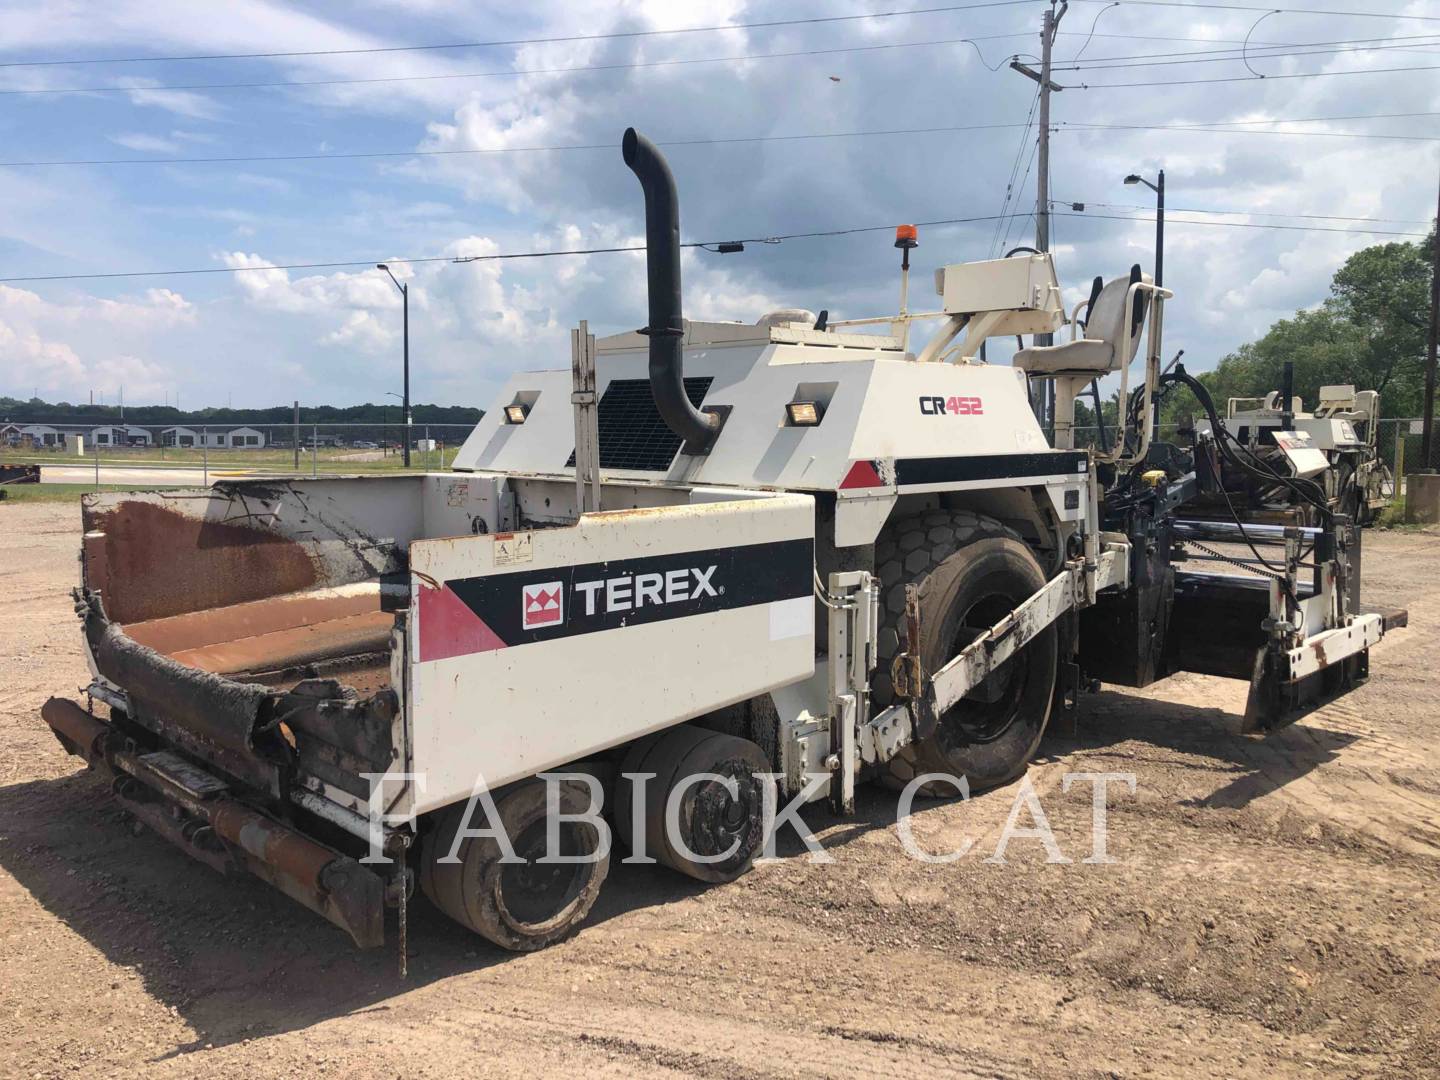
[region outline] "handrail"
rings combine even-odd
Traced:
[[[1117,346],[1117,357],[1121,359],[1120,415],[1116,443],[1111,452],[1095,454],[1096,461],[1120,464],[1129,464],[1141,460],[1149,449],[1152,427],[1150,412],[1153,408],[1153,393],[1158,388],[1164,300],[1172,298],[1173,292],[1150,282],[1136,281],[1129,286],[1125,300],[1122,336]],[[1131,355],[1134,327],[1131,315],[1135,299],[1142,290],[1152,296],[1146,356],[1146,392],[1140,444],[1133,456],[1124,455],[1128,424],[1129,374],[1133,359]]]

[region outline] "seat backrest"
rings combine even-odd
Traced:
[[[1085,324],[1085,338],[1103,340],[1118,349],[1124,335],[1126,299],[1132,284],[1138,281],[1150,282],[1150,276],[1142,273],[1138,265],[1132,267],[1130,275],[1113,279],[1104,285],[1090,305]],[[1138,331],[1144,318],[1146,295],[1142,292],[1136,296],[1132,318],[1132,333],[1129,357],[1117,358],[1120,363],[1127,363],[1132,360],[1138,347]]]

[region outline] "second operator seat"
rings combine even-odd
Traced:
[[[1057,345],[1024,347],[1015,353],[1012,364],[1032,374],[1044,377],[1071,374],[1096,376],[1119,370],[1133,359],[1136,353],[1145,316],[1148,294],[1143,291],[1136,294],[1132,312],[1125,312],[1127,295],[1134,282],[1151,283],[1151,275],[1143,274],[1138,264],[1132,267],[1128,277],[1118,277],[1102,285],[1102,278],[1095,277],[1085,318],[1081,322],[1085,336]],[[1121,356],[1127,316],[1130,320],[1129,355]]]

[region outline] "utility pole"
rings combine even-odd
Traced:
[[[297,398],[294,402],[293,423],[293,444],[294,448],[293,467],[297,473],[300,466],[300,406]]]
[[[412,421],[410,399],[410,366],[408,320],[408,284],[400,283],[388,266],[388,264],[377,264],[377,268],[385,271],[402,295],[403,323],[403,407],[402,426],[404,442],[403,451],[403,465],[407,470],[411,464],[411,427]]]
[[[1017,60],[1011,61],[1010,67],[1039,84],[1039,132],[1035,248],[1041,252],[1049,251],[1050,234],[1048,181],[1049,174],[1050,95],[1064,88],[1051,80],[1052,54],[1053,44],[1061,20],[1068,9],[1068,2],[1062,2],[1057,13],[1055,9],[1055,0],[1051,0],[1051,9],[1045,12],[1042,30],[1042,64],[1039,72]]]
[[[1434,417],[1434,405],[1437,368],[1437,341],[1440,337],[1440,196],[1437,196],[1437,231],[1432,234],[1432,274],[1428,336],[1424,391],[1423,426],[1421,455],[1423,471],[1431,471],[1435,466],[1432,458]]]
[[[1050,94],[1064,89],[1051,80],[1053,43],[1061,20],[1068,9],[1068,0],[1063,0],[1056,11],[1056,0],[1051,0],[1050,8],[1044,14],[1042,29],[1042,61],[1039,73],[1017,60],[1011,60],[1010,67],[1039,84],[1039,112],[1037,192],[1035,246],[1040,253],[1048,252],[1050,243],[1049,174]],[[1050,380],[1045,385],[1046,404],[1037,408],[1043,416],[1053,417],[1054,381]],[[1054,336],[1047,333],[1034,335],[1035,345],[1052,345]]]

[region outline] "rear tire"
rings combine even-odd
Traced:
[[[764,842],[764,787],[774,782],[756,778],[772,770],[761,747],[746,739],[685,725],[670,729],[654,740],[643,742],[626,755],[624,772],[652,774],[644,787],[644,827],[646,854],[660,863],[697,880],[712,883],[733,881],[749,869]],[[704,862],[691,857],[673,843],[665,824],[670,795],[685,779],[698,774],[713,774],[734,782],[735,797],[726,784],[711,778],[687,785],[677,804],[677,839]],[[634,784],[623,775],[617,781],[616,825],[627,844],[632,838]]]
[[[889,667],[897,652],[910,650],[903,619],[907,583],[918,586],[920,594],[920,659],[925,672],[934,673],[971,641],[1044,585],[1046,578],[1035,556],[1017,535],[997,521],[972,512],[938,510],[890,523],[877,545],[877,569],[884,591],[879,642],[880,666],[874,677],[872,699],[877,710],[896,703]],[[903,787],[919,774],[938,773],[966,778],[972,791],[1006,783],[1023,773],[1040,742],[1049,718],[1057,671],[1058,634],[1052,623],[938,720],[937,730],[927,740],[904,748],[887,766],[882,778],[890,787]],[[921,795],[954,795],[949,783],[933,782],[920,786]]]
[[[503,863],[501,846],[490,836],[467,836],[459,842],[457,862],[443,862],[453,848],[467,809],[466,801],[445,809],[423,840],[420,886],[433,903],[449,917],[506,949],[529,952],[553,944],[574,932],[587,916],[608,873],[609,857],[581,863],[539,863],[545,852],[547,824],[546,782],[535,778],[502,790],[494,795],[499,821],[521,863]],[[561,822],[561,855],[587,856],[598,850],[600,831],[587,822]],[[561,813],[580,814],[590,806],[589,792],[581,782],[566,779],[559,784]],[[490,828],[482,805],[477,805],[470,829]]]

